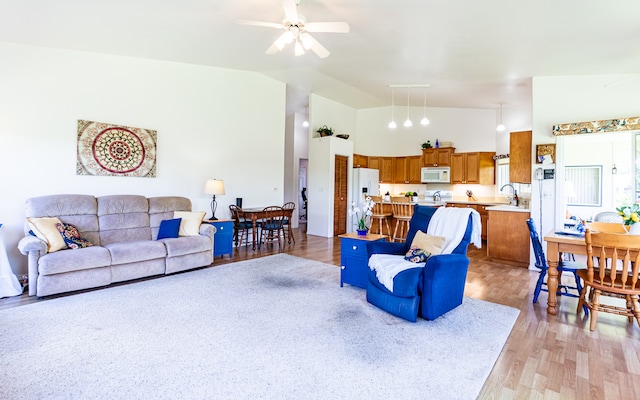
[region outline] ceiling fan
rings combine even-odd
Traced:
[[[246,20],[237,20],[236,22],[240,24],[270,27],[285,30],[273,43],[266,51],[267,54],[274,54],[281,50],[288,44],[294,43],[294,51],[296,56],[304,55],[305,50],[311,50],[321,58],[325,58],[331,53],[308,33],[313,32],[348,33],[350,28],[346,22],[307,22],[305,17],[297,12],[297,7],[302,0],[282,0],[282,3],[285,15],[282,23],[277,23]]]

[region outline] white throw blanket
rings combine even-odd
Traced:
[[[449,254],[459,245],[463,238],[466,230],[469,217],[471,214],[472,222],[471,243],[478,248],[482,248],[482,243],[481,236],[482,228],[480,216],[476,210],[469,208],[447,207],[440,207],[434,214],[431,219],[427,228],[427,234],[438,236],[442,236],[446,238],[445,245],[441,254]]]
[[[482,230],[480,216],[476,210],[468,208],[446,207],[440,207],[434,214],[431,219],[427,228],[427,234],[438,236],[443,236],[446,238],[444,247],[441,254],[449,254],[459,245],[463,238],[465,233],[470,214],[472,217],[472,228],[471,241],[477,248],[481,248],[481,232]],[[389,291],[393,292],[393,280],[398,273],[411,268],[422,268],[426,264],[420,263],[415,263],[405,260],[403,256],[399,255],[385,254],[373,254],[369,260],[369,268],[376,273],[377,278]]]
[[[411,268],[420,268],[424,267],[425,263],[415,263],[405,260],[403,256],[390,254],[373,254],[369,260],[369,267],[371,270],[376,272],[376,276],[379,282],[383,284],[389,291],[393,292],[394,283],[393,280],[398,273]]]

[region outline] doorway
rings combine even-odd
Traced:
[[[346,233],[347,221],[348,186],[348,162],[349,158],[346,156],[335,155],[335,162],[334,185],[334,236]]]

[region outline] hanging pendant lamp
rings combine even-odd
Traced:
[[[430,122],[428,118],[427,119],[426,108],[426,104],[427,90],[425,86],[424,93],[423,113],[423,117],[420,122],[421,125],[426,126],[430,124]]]
[[[388,128],[393,129],[394,129],[398,126],[397,125],[394,119],[394,96],[395,90],[396,89],[392,88],[392,97],[391,116],[391,120],[388,125]]]
[[[506,126],[503,124],[502,119],[502,108],[504,103],[500,102],[500,122],[496,128],[496,131],[501,132],[505,131],[506,130]]]
[[[411,120],[410,119],[410,114],[409,116],[410,110],[410,89],[411,88],[407,87],[407,119],[404,121],[403,126],[406,127],[410,127],[413,125]]]

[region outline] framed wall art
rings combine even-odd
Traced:
[[[147,177],[152,178],[156,176],[156,155],[157,131],[148,129],[137,128],[92,121],[78,120],[77,143],[77,162],[76,175]]]

